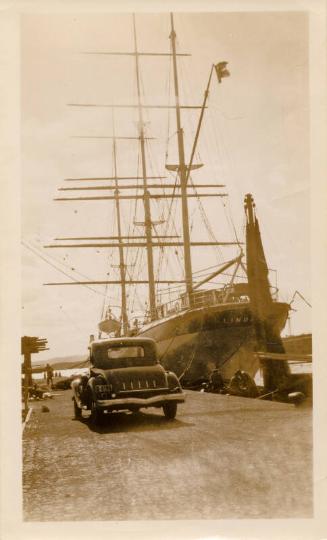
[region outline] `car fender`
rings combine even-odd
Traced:
[[[88,390],[92,396],[92,398],[96,400],[96,394],[95,387],[97,383],[96,379],[100,376],[103,381],[103,384],[107,384],[107,383],[106,379],[102,376],[100,375],[96,375],[98,376],[91,376],[89,380],[88,379],[87,388]]]
[[[81,378],[79,377],[75,379],[71,382],[71,387],[75,395],[77,395],[79,398],[80,392]]]
[[[87,384],[87,388],[89,392],[90,392],[92,396],[95,396],[95,377],[91,377],[88,382]]]
[[[89,386],[89,380],[90,379],[86,380],[88,376],[84,375],[82,376],[77,378],[72,381],[71,386],[71,387],[73,391],[73,400],[75,397],[76,403],[77,401],[78,406],[87,405],[88,405],[89,399],[88,400],[88,395],[91,389]]]
[[[181,392],[181,386],[179,380],[176,375],[176,374],[170,371],[166,371],[167,381],[169,389],[174,389],[178,387],[180,390]]]

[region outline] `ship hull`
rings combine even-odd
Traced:
[[[245,370],[254,378],[259,368],[258,360],[253,353],[257,348],[257,341],[253,313],[250,302],[212,306],[195,309],[190,309],[151,323],[141,329],[139,335],[152,338],[156,340],[162,364],[167,368],[175,372],[180,378],[183,374],[183,385],[190,385],[202,379],[207,379],[214,368],[220,368],[224,379],[229,380],[238,369]],[[266,321],[273,335],[279,336],[286,323],[289,307],[287,303],[273,302]]]

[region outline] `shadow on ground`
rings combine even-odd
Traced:
[[[193,424],[189,422],[182,421],[178,419],[168,420],[163,416],[155,414],[139,412],[137,413],[122,413],[118,412],[102,416],[104,417],[99,424],[94,424],[91,419],[90,415],[79,420],[73,420],[81,422],[87,426],[91,431],[99,433],[115,433],[139,431],[146,431],[169,430],[192,426]]]

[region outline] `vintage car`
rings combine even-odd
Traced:
[[[75,418],[81,418],[83,410],[91,410],[91,419],[95,424],[102,420],[104,414],[123,410],[136,412],[142,408],[155,407],[162,407],[167,420],[175,418],[178,404],[185,402],[185,397],[178,379],[174,373],[165,370],[159,362],[155,340],[148,338],[129,337],[98,340],[91,342],[89,346],[90,362],[90,371],[88,375],[83,375],[72,382],[74,409]]]

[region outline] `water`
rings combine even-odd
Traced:
[[[81,375],[85,373],[88,373],[88,368],[70,368],[72,369],[68,369],[54,370],[54,379],[55,377],[56,379],[55,375],[59,373],[60,371],[61,377],[69,377],[72,375]],[[33,375],[33,379],[38,380],[45,380],[44,378],[44,374],[42,373],[34,373]]]

